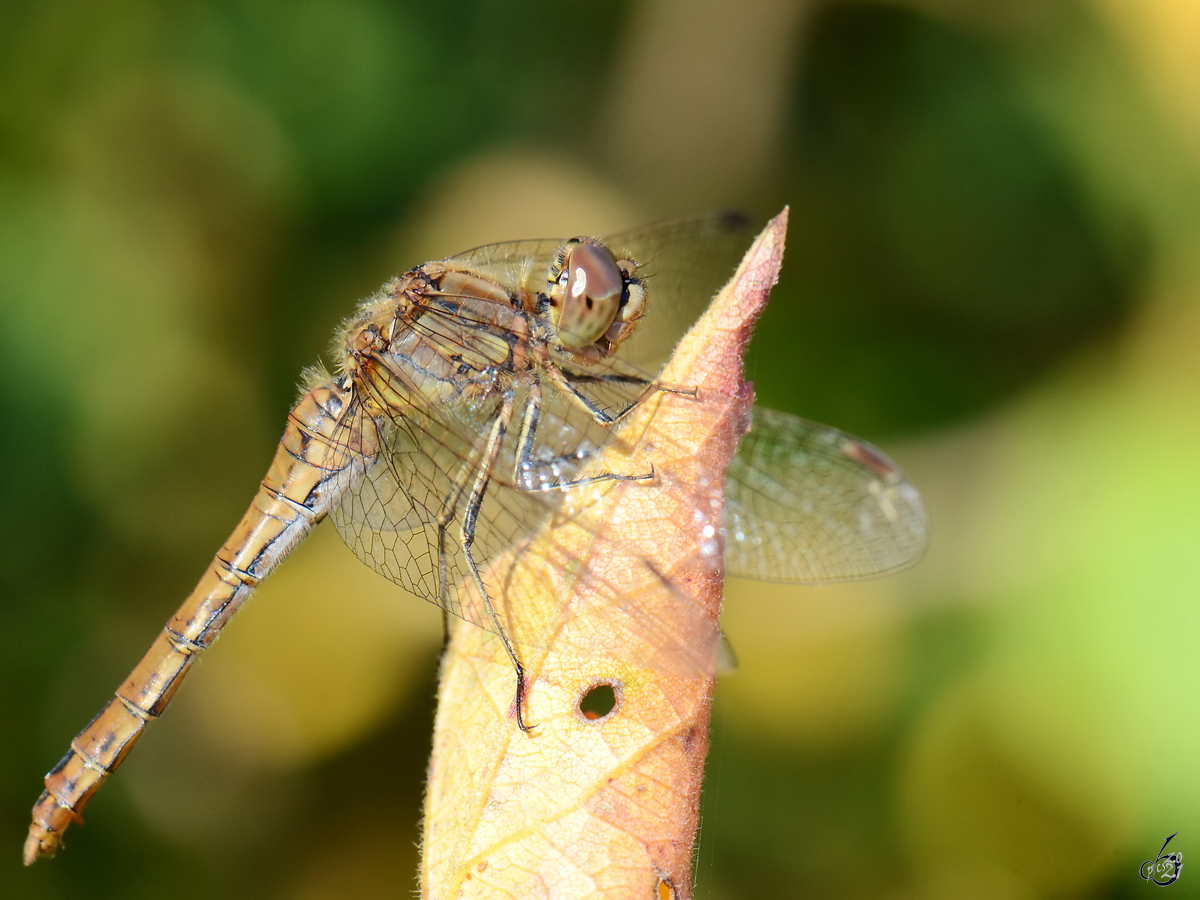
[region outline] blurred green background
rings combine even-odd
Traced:
[[[149,644],[241,515],[270,459],[299,377],[358,299],[409,265],[490,240],[614,230],[661,217],[734,204],[767,215],[792,206],[785,272],[747,363],[762,402],[859,433],[893,452],[923,491],[932,515],[932,546],[919,568],[894,579],[810,591],[731,582],[725,621],[742,667],[719,684],[696,874],[698,897],[1123,898],[1154,891],[1136,873],[1170,832],[1188,860],[1200,850],[1200,9],[1194,0],[906,0],[886,3],[687,0],[552,2],[13,0],[0,6],[0,440],[5,502],[0,522],[0,896],[19,898],[367,898],[411,895],[440,630],[439,613],[372,574],[324,527],[259,593],[72,832],[60,857],[24,871],[18,857],[40,780]],[[1200,897],[1200,873],[1186,866],[1170,897]]]

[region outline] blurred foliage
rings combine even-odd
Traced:
[[[406,266],[488,240],[615,229],[721,204],[792,213],[786,269],[748,361],[761,401],[887,442],[927,496],[934,522],[930,556],[910,575],[864,585],[805,591],[731,583],[726,622],[742,668],[720,684],[698,862],[699,896],[1124,897],[1145,889],[1136,868],[1174,830],[1185,853],[1200,828],[1197,523],[1197,346],[1200,341],[1200,152],[1194,67],[1200,31],[1192,0],[1027,0],[586,4],[303,0],[295,2],[10,2],[0,6],[0,442],[8,504],[0,525],[0,847],[0,894],[7,897],[386,897],[411,895],[440,623],[435,609],[401,596],[321,531],[265,586],[90,809],[59,858],[22,871],[18,855],[40,779],[136,660],[234,524],[266,466],[299,378],[357,299]],[[1186,869],[1172,896],[1200,896]]]
[[[1003,51],[981,38],[900,8],[835,7],[812,23],[810,50],[804,60],[791,122],[795,155],[785,190],[802,215],[792,236],[787,287],[776,296],[762,333],[790,335],[795,356],[778,355],[789,368],[764,371],[763,401],[860,430],[898,432],[958,422],[1008,398],[1066,355],[1113,328],[1132,303],[1145,252],[1134,222],[1116,237],[1103,234],[1061,140],[1022,96]],[[835,370],[858,386],[853,392],[828,392],[822,375]],[[857,408],[846,411],[843,393],[852,395]]]

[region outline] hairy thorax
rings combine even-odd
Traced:
[[[451,261],[421,265],[393,281],[348,324],[344,333],[344,368],[354,379],[364,400],[384,410],[486,399],[507,390],[530,365],[530,321],[534,313],[534,297],[514,296],[500,284],[455,266]]]

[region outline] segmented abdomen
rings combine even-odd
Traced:
[[[352,387],[345,379],[321,385],[305,393],[292,411],[272,464],[247,512],[190,594],[112,699],[72,742],[70,751],[45,777],[46,788],[36,804],[24,853],[26,865],[55,850],[67,825],[79,819],[84,806],[134,745],[148,722],[164,711],[199,652],[210,645],[253,590],[321,520],[356,479],[361,476],[377,451],[375,431],[353,409]]]

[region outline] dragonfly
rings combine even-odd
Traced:
[[[45,778],[24,849],[25,865],[56,852],[65,831],[132,748],[148,724],[162,714],[200,653],[210,646],[255,588],[327,516],[358,557],[395,584],[498,636],[514,665],[516,725],[528,732],[521,711],[525,680],[520,644],[511,638],[519,611],[497,604],[498,564],[581,489],[603,482],[651,480],[654,471],[595,472],[587,465],[610,440],[614,426],[656,393],[689,393],[686,385],[661,384],[655,376],[677,340],[733,271],[752,234],[745,217],[711,214],[653,225],[605,239],[586,237],[496,243],[416,266],[364,301],[339,330],[337,370],[309,369],[269,469],[249,508],[200,579],[125,681]],[[927,518],[918,493],[898,466],[880,450],[848,434],[776,411],[754,408],[751,426],[726,474],[723,535],[726,575],[809,584],[885,574],[914,563],[925,546]]]

